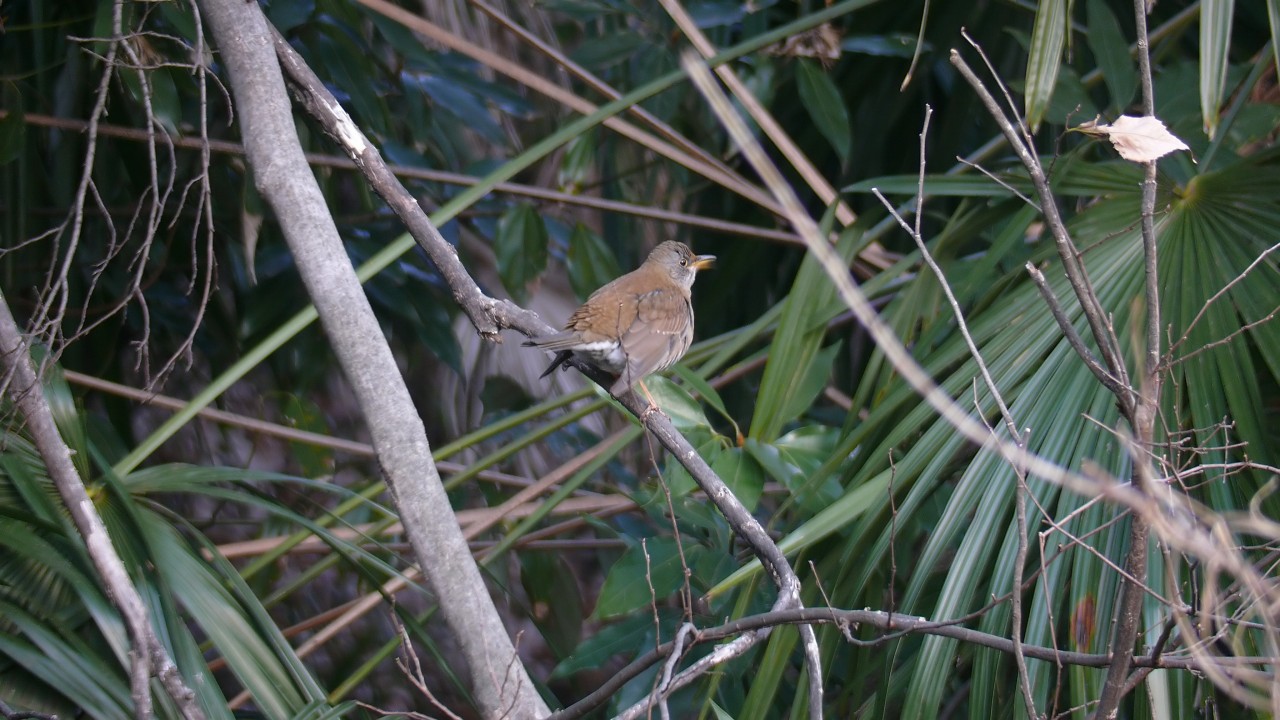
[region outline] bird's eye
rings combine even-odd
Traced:
[[[688,264],[688,260],[684,258],[683,257],[679,263],[683,266],[687,266]]]

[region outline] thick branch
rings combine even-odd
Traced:
[[[151,714],[150,674],[156,674],[187,720],[204,720],[204,714],[167,651],[160,643],[153,629],[148,611],[113,544],[105,526],[86,490],[71,458],[71,451],[60,435],[31,360],[29,347],[17,325],[4,298],[0,295],[0,350],[8,392],[15,404],[77,529],[83,537],[88,553],[111,598],[123,617],[132,644],[130,676],[137,718],[149,718]]]
[[[227,68],[238,109],[246,151],[258,189],[274,211],[336,355],[350,383],[369,428],[378,457],[417,560],[436,595],[442,612],[467,662],[473,692],[483,716],[533,718],[548,712],[522,665],[465,542],[434,464],[422,423],[300,147],[270,28],[257,5],[236,0],[207,0],[201,5]],[[492,336],[498,329],[489,318],[484,300],[477,290],[460,298],[482,332]],[[433,257],[451,283],[466,274],[448,246]],[[338,132],[363,153],[369,145],[344,115]],[[454,292],[463,293],[468,287],[461,284]]]

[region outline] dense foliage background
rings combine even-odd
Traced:
[[[463,716],[473,712],[426,590],[412,574],[360,420],[272,217],[258,197],[238,146],[240,126],[193,2],[26,1],[4,6],[0,60],[0,290],[57,363],[46,376],[65,440],[181,667],[216,679],[199,690],[211,718],[251,707],[266,717],[375,716],[371,709],[436,711],[394,666],[401,621],[437,698]],[[1017,536],[1014,470],[962,438],[906,385],[840,303],[678,67],[686,37],[656,1],[426,2],[407,20],[376,1],[270,0],[261,8],[328,86],[430,212],[487,292],[527,303],[557,325],[596,286],[637,264],[658,241],[675,237],[721,259],[694,287],[698,343],[669,382],[649,381],[681,429],[794,558],[809,606],[876,609],[946,620],[1007,638]],[[1064,466],[1130,475],[1116,401],[1070,349],[1023,266],[1040,265],[1060,298],[1071,296],[1037,211],[1014,192],[1028,186],[993,123],[947,59],[953,47],[981,65],[964,29],[1013,89],[1128,362],[1138,368],[1143,318],[1138,166],[1069,126],[1137,111],[1133,7],[1121,2],[701,2],[684,7],[848,207],[839,214],[788,164],[788,179],[836,235],[861,284],[919,361],[956,400],[999,424],[937,281],[870,188],[907,207],[915,193],[924,105],[933,107],[922,231],[1031,450]],[[434,268],[404,237],[400,222],[302,114],[297,125],[355,265],[381,268],[365,285],[423,415],[460,519],[530,670],[556,706],[570,705],[681,623],[686,582],[704,625],[768,609],[774,592],[682,470],[571,373],[537,382],[546,358],[508,341],[481,345]],[[1275,518],[1280,442],[1280,263],[1280,176],[1275,42],[1278,4],[1162,0],[1149,15],[1156,115],[1192,149],[1161,160],[1156,218],[1168,366],[1156,443],[1168,487],[1219,513]],[[0,700],[14,707],[115,719],[131,716],[123,630],[19,423],[9,414],[0,470]],[[1130,519],[1118,508],[1032,477],[1022,639],[1030,645],[1106,654]],[[969,643],[912,633],[864,647],[822,628],[829,717],[1026,717],[1010,657]],[[675,717],[803,717],[803,667],[789,628],[673,699]],[[1128,717],[1247,716],[1255,712],[1197,674],[1164,669],[1148,676],[1123,705]],[[1164,597],[1195,605],[1207,579],[1196,559],[1163,552],[1153,536],[1140,651],[1159,643],[1174,656],[1198,640],[1172,632]],[[1029,661],[1032,698],[1041,714],[1086,716],[1106,670]],[[1214,641],[1222,655],[1264,655],[1263,630],[1244,624]],[[658,666],[620,690],[599,713],[611,715],[649,692]],[[492,512],[522,486],[559,472],[557,491]],[[1239,541],[1261,571],[1274,575],[1275,537]],[[573,120],[621,95],[613,126],[578,130]],[[1247,613],[1227,581],[1221,613]]]

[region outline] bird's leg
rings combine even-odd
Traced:
[[[655,402],[642,379],[639,381],[639,385],[648,403],[648,407],[641,413],[640,418],[641,423],[644,424],[652,413],[662,413],[661,409]]]

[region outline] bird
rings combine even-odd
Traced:
[[[647,375],[667,368],[680,359],[691,344],[694,328],[691,289],[698,271],[711,266],[716,259],[714,255],[696,255],[685,243],[667,240],[658,245],[638,268],[600,287],[570,316],[563,331],[524,342],[525,346],[556,352],[555,358],[539,378],[545,378],[574,356],[617,377],[608,391],[617,398],[638,383],[648,393],[642,382]],[[651,408],[656,406],[649,396]]]

